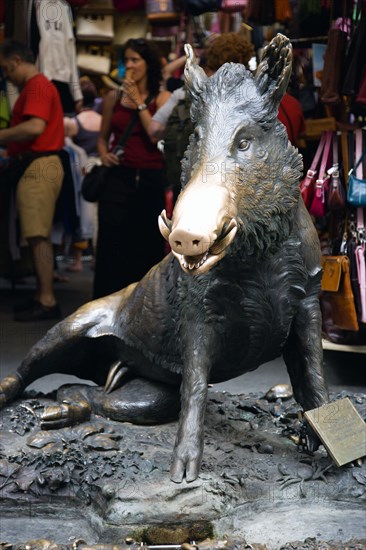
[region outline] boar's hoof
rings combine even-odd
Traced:
[[[91,406],[85,401],[81,400],[77,402],[64,402],[59,405],[54,405],[46,407],[41,417],[41,429],[45,430],[54,429],[58,429],[84,422],[90,419],[91,413]]]
[[[305,450],[311,453],[315,452],[318,449],[321,442],[319,438],[311,427],[305,419],[304,419],[300,428],[300,436],[298,446],[301,450]]]
[[[16,375],[12,375],[4,378],[0,385],[0,410],[9,402],[14,399],[17,395],[21,393],[23,386],[18,376]]]
[[[198,477],[200,469],[202,454],[203,450],[196,446],[186,444],[184,445],[178,445],[174,452],[170,472],[170,479],[176,483],[182,483],[185,473],[185,478],[188,483],[195,481]]]

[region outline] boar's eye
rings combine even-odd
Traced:
[[[241,139],[239,142],[239,143],[238,147],[240,151],[244,151],[248,149],[250,144],[250,141],[245,139]]]

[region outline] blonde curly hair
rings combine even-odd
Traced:
[[[220,34],[207,49],[206,67],[215,73],[224,63],[229,62],[239,63],[244,64],[247,68],[249,60],[255,55],[254,46],[241,35],[233,32]]]

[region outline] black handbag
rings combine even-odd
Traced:
[[[100,161],[96,163],[91,170],[87,172],[82,181],[81,192],[83,198],[89,202],[97,202],[100,197],[108,175],[109,167],[101,165]],[[127,127],[113,151],[116,154],[122,159],[124,151],[124,146],[139,118],[139,111],[137,110],[129,125]],[[153,97],[151,94],[146,100],[146,104],[149,104]]]
[[[97,202],[99,199],[109,168],[100,164],[96,164],[84,177],[82,183],[81,192],[84,199],[89,202]]]

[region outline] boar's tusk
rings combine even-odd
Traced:
[[[232,219],[226,228],[224,233],[220,237],[210,248],[210,254],[217,255],[224,251],[232,242],[237,232],[238,227],[236,219]]]
[[[167,241],[171,232],[172,221],[167,218],[165,208],[161,213],[158,219],[159,228],[162,235]]]
[[[104,388],[104,393],[110,393],[117,388],[120,381],[127,373],[129,369],[126,367],[121,365],[121,361],[116,361],[110,368]]]

